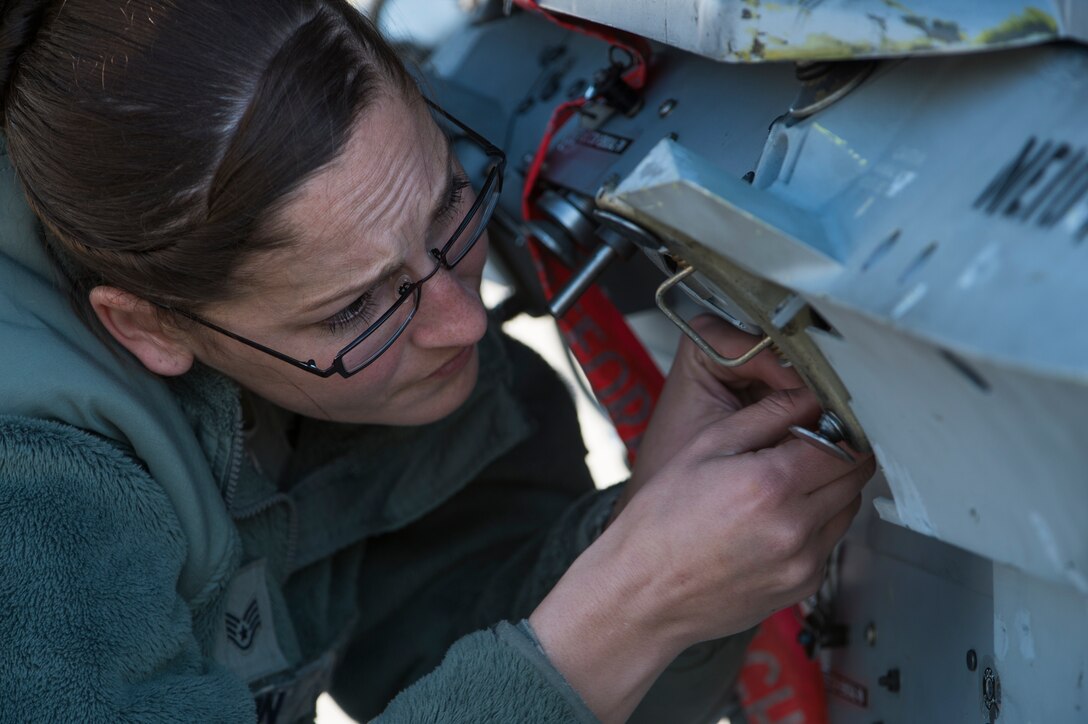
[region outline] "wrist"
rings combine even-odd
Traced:
[[[604,722],[625,721],[653,682],[669,663],[691,643],[668,623],[667,602],[653,600],[652,572],[626,542],[621,530],[611,528],[580,556],[529,618],[541,646],[551,662],[581,696],[589,708]]]

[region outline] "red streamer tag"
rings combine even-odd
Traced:
[[[738,686],[742,706],[749,724],[828,724],[827,707],[822,675],[819,665],[807,657],[797,638],[803,626],[797,606],[778,612],[763,622],[747,651]]]

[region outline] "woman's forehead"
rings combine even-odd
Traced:
[[[448,155],[446,139],[433,121],[425,102],[404,99],[400,93],[387,93],[364,112],[355,124],[341,155],[298,188],[275,221],[283,225],[293,242],[264,256],[259,262],[261,279],[256,280],[261,287],[287,286],[296,292],[319,293],[329,287],[312,278],[316,275],[334,285],[359,276],[361,268],[385,266],[394,256],[407,254],[426,233],[435,199],[447,181]]]

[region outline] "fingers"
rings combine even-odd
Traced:
[[[859,465],[842,476],[812,491],[806,496],[804,504],[820,526],[829,521],[853,504],[860,494],[864,486],[872,477],[875,471],[875,462],[871,457],[862,461]]]
[[[728,368],[719,365],[693,346],[704,366],[718,379],[740,388],[751,382],[760,382],[775,390],[803,387],[802,380],[793,368],[782,366],[781,360],[772,349],[763,350],[751,360],[738,367]],[[704,314],[691,320],[690,325],[720,354],[727,357],[737,357],[747,352],[759,342],[761,338],[743,332],[726,322],[712,315]]]
[[[722,454],[731,455],[771,447],[784,438],[790,425],[812,425],[819,416],[821,408],[815,395],[805,388],[794,388],[773,393],[734,413],[719,424],[722,435],[716,441]],[[821,453],[825,457],[831,457]]]
[[[817,550],[822,551],[825,555],[830,552],[846,533],[862,504],[862,497],[859,492],[843,508],[833,515],[821,529],[816,533],[814,545]]]

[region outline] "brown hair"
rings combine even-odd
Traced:
[[[0,98],[9,152],[30,203],[44,225],[51,253],[60,261],[82,308],[91,287],[107,283],[164,306],[188,309],[231,298],[238,286],[237,272],[244,255],[274,248],[291,240],[268,222],[281,202],[315,172],[338,156],[356,119],[389,81],[407,91],[414,83],[394,53],[369,22],[343,0],[42,0],[6,3],[0,38]]]

